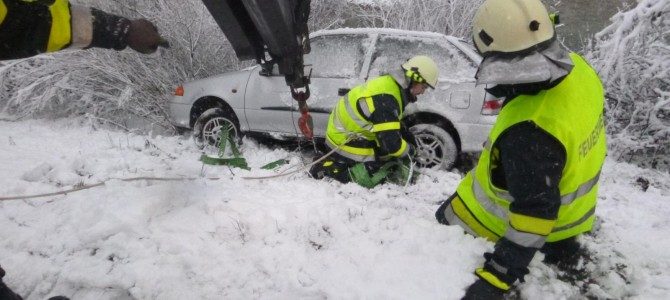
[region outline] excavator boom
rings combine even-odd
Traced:
[[[292,89],[307,87],[309,79],[304,75],[303,54],[309,52],[307,23],[309,12],[310,0],[202,0],[231,44],[238,58],[242,60],[254,59],[266,68],[271,68],[273,64],[277,64],[279,73],[285,76],[286,82]]]

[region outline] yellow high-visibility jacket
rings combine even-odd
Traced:
[[[21,58],[33,56],[41,53],[57,51],[66,48],[81,48],[94,47],[121,50],[127,46],[126,38],[130,27],[130,20],[92,8],[75,5],[71,5],[67,0],[0,0],[0,60]]]
[[[399,131],[401,126],[400,122],[404,108],[401,88],[391,75],[386,75],[371,80],[350,90],[347,95],[340,99],[330,115],[326,133],[326,144],[332,149],[337,149],[336,152],[341,156],[356,162],[368,162],[377,160],[375,149],[381,145],[377,134],[390,131]],[[374,98],[380,95],[389,95],[394,99],[397,106],[393,108],[397,113],[393,120],[388,119],[380,123],[371,122],[370,117],[376,110]],[[383,158],[403,157],[408,151],[409,147],[405,140],[400,138],[399,149],[383,149],[387,152]]]
[[[593,69],[579,56],[573,53],[571,57],[574,67],[567,77],[555,87],[542,91],[536,95],[521,95],[508,103],[502,109],[492,130],[475,170],[467,174],[457,189],[457,196],[444,211],[445,219],[452,225],[462,225],[468,232],[496,241],[503,236],[508,240],[524,247],[539,248],[546,242],[553,242],[569,238],[592,229],[595,216],[599,175],[606,155],[606,145],[604,125],[604,94],[601,82]],[[546,219],[510,212],[509,207],[514,200],[508,192],[491,181],[491,172],[496,162],[497,152],[496,141],[505,130],[516,124],[531,121],[556,139],[565,148],[566,162],[559,184],[561,206],[556,219]]]
[[[8,59],[25,57],[45,52],[57,51],[70,45],[72,37],[70,6],[68,0],[0,0],[0,59]]]

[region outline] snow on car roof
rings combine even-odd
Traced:
[[[403,35],[420,37],[439,38],[452,38],[458,40],[458,38],[452,36],[448,36],[437,32],[419,31],[404,30],[391,28],[338,28],[340,29],[320,30],[312,33],[309,37],[324,35],[347,34],[369,34],[373,33],[395,35]]]
[[[348,35],[386,35],[398,37],[411,40],[420,40],[447,41],[458,48],[476,64],[478,64],[481,60],[481,56],[476,53],[472,47],[463,40],[453,36],[449,36],[441,33],[424,31],[419,31],[405,30],[390,28],[340,28],[338,29],[322,30],[314,32],[310,35],[310,38],[325,36]],[[441,77],[439,81],[451,81]]]
[[[435,32],[406,30],[390,28],[338,28],[340,29],[319,30],[310,34],[310,38],[318,36],[331,35],[354,34],[384,34],[398,36],[407,36],[419,38],[425,38],[438,39],[445,38],[460,48],[476,61],[480,61],[481,59],[478,54],[468,47],[463,47],[458,44],[462,44],[469,45],[466,41],[460,38],[453,36]]]

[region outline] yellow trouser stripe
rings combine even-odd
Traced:
[[[340,148],[345,151],[356,155],[367,156],[374,156],[374,149],[370,148],[361,148],[353,147],[345,145],[340,146]]]
[[[385,160],[387,159],[394,158],[392,157],[398,158],[403,156],[407,153],[408,149],[407,144],[404,140],[401,140],[401,145],[398,151],[386,155],[381,158]]]
[[[341,146],[333,142],[329,134],[327,134],[326,139],[326,144],[332,149],[336,149],[337,153],[343,156],[358,162],[374,161],[375,159],[374,153],[374,149],[370,148],[360,148],[352,147],[344,145]],[[357,153],[361,151],[361,154]]]
[[[514,213],[510,212],[509,217],[509,222],[511,226],[515,229],[519,231],[541,235],[547,236],[551,233],[554,226],[557,220],[551,220],[538,218]]]
[[[52,19],[52,24],[47,49],[48,52],[56,51],[62,49],[70,43],[71,39],[70,13],[68,0],[56,0],[54,4],[49,7]]]
[[[392,156],[396,157],[400,157],[405,154],[405,153],[407,149],[407,144],[405,140],[401,140],[401,146],[398,151],[395,152],[390,154]]]
[[[388,122],[384,123],[374,124],[372,128],[372,132],[378,132],[392,130],[399,130],[400,128],[400,122],[395,121],[393,122]]]
[[[4,1],[0,1],[0,24],[2,24],[7,13],[7,8],[5,4],[4,5]]]
[[[460,198],[461,197],[456,196],[452,201],[451,206],[454,212],[459,219],[470,227],[477,235],[488,239],[491,241],[497,241],[500,237],[482,225],[470,212]]]
[[[482,268],[478,268],[477,270],[476,268],[476,274],[494,286],[505,291],[507,291],[510,289],[510,285],[504,282],[499,279],[493,274],[487,271]]]

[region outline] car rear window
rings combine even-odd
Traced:
[[[440,80],[451,81],[473,81],[477,68],[476,64],[471,60],[457,48],[452,45],[445,39],[380,35],[376,45],[370,70],[370,77],[376,76],[390,72],[399,67],[403,62],[416,55],[426,55],[432,58],[438,66]]]
[[[312,67],[312,77],[341,78],[353,78],[359,76],[364,59],[365,51],[362,41],[368,37],[365,35],[329,35],[312,38],[310,41],[311,48],[311,52],[303,57],[305,64]]]

